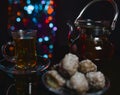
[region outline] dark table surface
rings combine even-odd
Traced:
[[[120,57],[116,56],[114,56],[111,60],[110,62],[106,63],[101,63],[98,68],[107,76],[110,81],[110,87],[106,93],[103,95],[120,95],[120,85],[119,87],[120,83],[120,66],[119,68],[120,64]],[[14,84],[14,77],[2,71],[0,71],[0,95],[6,95],[6,93],[8,89],[8,87],[12,84]],[[36,76],[38,77],[34,77],[34,80],[36,84],[35,83],[36,87],[33,89],[35,90],[34,93],[35,91],[34,95],[55,95],[55,94],[47,90],[43,84],[41,80],[41,77],[44,72],[45,74],[45,71],[43,72],[38,75]],[[15,87],[14,86],[12,87],[11,88],[8,95],[16,95],[15,91]]]

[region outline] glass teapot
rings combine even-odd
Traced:
[[[94,0],[92,1],[86,5],[80,13],[78,17],[75,20],[73,25],[69,23],[66,24],[69,26],[70,30],[68,34],[69,45],[70,47],[70,52],[75,54],[79,56],[80,60],[87,59],[91,59],[91,60],[99,62],[100,61],[112,59],[111,58],[114,52],[114,46],[112,42],[110,41],[109,37],[111,33],[115,28],[115,26],[118,16],[119,13],[117,5],[115,1],[111,0]],[[112,22],[111,25],[107,23],[110,23],[106,21],[96,21],[89,19],[82,20],[81,17],[82,15],[88,7],[92,5],[94,3],[99,2],[101,1],[106,1],[112,5],[115,11],[115,14]]]

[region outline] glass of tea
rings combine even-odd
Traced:
[[[8,61],[16,63],[16,68],[21,69],[28,69],[32,68],[36,66],[36,62],[37,58],[36,53],[36,38],[37,30],[17,30],[19,31],[15,31],[11,32],[13,40],[12,42],[8,42],[8,43],[2,46],[2,49],[3,55]]]

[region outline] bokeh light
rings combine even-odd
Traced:
[[[41,55],[47,58],[52,58],[53,45],[55,40],[55,34],[57,30],[57,27],[55,25],[55,13],[54,9],[55,7],[54,0],[8,0],[9,3],[8,8],[8,16],[9,14],[8,23],[8,31],[11,31],[21,29],[34,29],[38,30],[37,40],[39,45],[38,46],[39,49],[38,50]],[[43,50],[40,50],[41,49]]]

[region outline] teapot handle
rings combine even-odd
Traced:
[[[111,25],[111,29],[114,30],[115,28],[115,24],[116,24],[119,12],[118,7],[115,1],[113,0],[94,0],[92,1],[85,6],[82,10],[78,16],[75,20],[74,22],[76,26],[77,24],[78,26],[78,22],[77,21],[82,15],[87,8],[94,3],[102,1],[108,1],[111,5],[112,3],[112,7],[113,6],[115,10],[115,14]]]
[[[6,44],[2,45],[1,49],[3,57],[8,61],[14,63],[16,62],[16,58],[14,54],[15,53],[14,49],[15,51],[15,43],[13,41],[9,42],[11,41],[7,42]],[[10,56],[9,54],[10,52]],[[8,52],[9,52],[9,53],[8,54]]]

